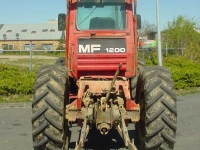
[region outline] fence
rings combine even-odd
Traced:
[[[9,50],[21,50],[19,51],[27,50],[31,50],[29,49],[36,50],[51,50],[56,49],[62,47],[62,49],[63,49],[62,45],[58,44],[41,44],[41,46],[37,46],[36,44],[30,44],[32,45],[28,44],[21,45],[19,46],[20,45],[8,44],[2,44],[1,46],[0,44],[0,49]]]
[[[21,51],[17,50],[0,50],[0,63],[5,63],[7,64],[20,66],[24,67],[28,67],[30,71],[35,70],[33,69],[38,69],[41,65],[45,65],[55,63],[56,59],[57,59],[60,57],[64,57],[65,55],[65,50],[58,50],[54,51],[46,50],[26,50]]]
[[[0,63],[4,63],[8,64],[21,66],[26,67],[28,67],[30,71],[37,69],[42,65],[45,65],[55,63],[56,59],[57,59],[60,57],[64,57],[65,55],[65,50],[22,50],[24,51],[16,50],[1,50],[0,48]],[[138,53],[139,57],[141,57],[145,59],[149,59],[151,58],[153,54],[157,53],[157,50],[155,49],[138,49]],[[166,57],[170,55],[183,55],[183,50],[181,49],[163,49],[162,52],[163,56]]]
[[[144,48],[146,49],[142,48],[144,49],[138,49],[138,53],[139,57],[146,59],[150,59],[148,58],[152,57],[153,54],[157,54],[158,52],[158,50],[154,48]],[[172,55],[176,55],[180,56],[183,55],[184,51],[184,49],[176,48],[169,48],[165,49],[162,49],[162,53],[163,57],[166,57]]]

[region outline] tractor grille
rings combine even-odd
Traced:
[[[121,70],[125,70],[126,68],[126,61],[127,57],[126,50],[126,44],[125,39],[98,39],[94,38],[96,39],[79,39],[78,43],[78,47],[77,64],[78,70],[87,71],[85,70],[92,71],[107,71],[116,70],[120,62],[124,65],[121,69]]]
[[[120,62],[121,63],[123,64],[121,70],[125,70],[126,68],[126,54],[120,54],[122,55],[117,54],[115,55],[111,54],[113,55],[106,54],[108,55],[102,54],[100,55],[91,55],[87,56],[83,55],[78,55],[78,60],[77,62],[78,70],[82,71],[86,70],[95,71],[103,71],[116,70]]]

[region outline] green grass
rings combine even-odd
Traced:
[[[191,88],[186,88],[181,90],[177,90],[175,91],[177,96],[185,95],[189,94],[200,93],[200,87],[189,87]]]
[[[28,67],[29,69],[30,65],[30,59],[21,59],[11,60],[7,58],[0,58],[0,63],[5,63],[9,65],[16,66]],[[60,57],[56,57],[55,59],[44,59],[41,57],[37,57],[39,58],[33,58],[32,61],[32,68],[34,69],[38,69],[41,65],[45,65],[55,63],[56,59]]]
[[[65,52],[34,52],[33,50],[32,54],[33,56],[36,55],[46,56],[59,57],[64,57],[65,56]],[[25,51],[17,52],[19,51],[15,52],[5,52],[5,50],[3,54],[0,54],[0,55],[4,56],[2,55],[14,55],[25,56],[30,55],[30,52],[29,51]]]
[[[9,96],[0,96],[0,103],[18,103],[27,102],[31,102],[32,100],[32,96],[34,95],[11,95]],[[200,88],[189,88],[187,89],[175,91],[177,96],[185,95],[190,94],[198,93],[200,92]]]
[[[22,55],[12,55],[17,57],[14,59],[10,59],[6,57],[4,58],[0,58],[0,64],[3,63],[2,68],[4,68],[4,74],[6,73],[5,77],[6,76],[10,73],[5,71],[8,70],[10,70],[11,75],[15,73],[12,69],[10,69],[8,68],[12,68],[11,66],[5,67],[5,65],[20,66],[18,69],[14,68],[13,69],[18,72],[19,76],[21,76],[25,73],[29,73],[30,59],[28,58],[24,59],[22,56],[20,60],[20,57]],[[64,56],[63,52],[61,56],[60,54],[56,55],[58,54],[45,53],[44,55],[40,55],[42,54],[40,52],[39,55],[35,54],[32,56],[39,56],[37,57],[32,59],[33,63],[32,69],[33,69],[32,73],[38,72],[37,71],[37,69],[42,65],[50,64],[55,63],[56,59],[56,58],[63,57],[65,57]],[[32,95],[22,95],[24,94],[18,95],[9,95],[9,92],[8,94],[6,94],[10,96],[0,96],[0,103],[12,103],[29,102],[31,101]],[[191,87],[187,88],[187,87],[183,90],[176,90],[176,96],[189,94],[196,93],[200,92],[200,87]],[[14,80],[13,76],[10,81],[10,83],[14,83],[18,80]],[[48,59],[42,56],[49,56],[54,57],[50,59]],[[30,74],[31,79],[35,75]],[[7,82],[2,82],[1,86],[4,83],[9,83]],[[30,89],[34,88],[33,87],[31,84]],[[4,78],[3,77],[0,81],[4,81],[2,80],[6,78]],[[182,61],[184,62],[185,65],[186,63],[186,61]],[[178,62],[173,60],[172,62]],[[169,64],[172,64],[170,61]],[[26,78],[27,76],[23,77]],[[31,92],[28,93],[32,93],[32,90]],[[20,73],[23,72],[23,74]],[[29,78],[28,82],[30,80]],[[12,81],[13,79],[14,81],[14,82]],[[23,88],[26,89],[28,88]],[[191,66],[190,64],[189,66]],[[5,69],[6,67],[7,69]],[[14,85],[13,87],[15,87]]]
[[[0,96],[0,103],[14,103],[27,102],[31,102],[32,98],[32,95],[12,95],[8,96]]]

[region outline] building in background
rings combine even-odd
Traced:
[[[143,37],[139,37],[139,43],[138,47],[141,48],[156,48],[157,46],[157,32],[155,31],[151,31],[153,32],[149,32],[148,35]]]
[[[56,50],[59,44],[59,39],[63,38],[64,33],[62,31],[58,31],[57,22],[57,21],[53,20],[55,21],[48,21],[47,23],[39,24],[1,24],[0,27],[0,49],[19,50],[28,50],[31,48],[30,44],[31,45],[33,50]]]

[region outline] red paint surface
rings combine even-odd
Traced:
[[[132,9],[132,1],[136,4],[136,0],[126,0],[127,29],[123,30],[110,30],[98,31],[94,30],[78,31],[76,28],[76,0],[70,0],[68,6],[68,11],[66,19],[66,65],[68,69],[68,73],[72,78],[76,78],[80,83],[80,76],[92,76],[90,77],[98,76],[103,76],[107,78],[113,78],[119,64],[122,63],[123,65],[120,71],[119,75],[127,78],[128,79],[137,73],[137,68],[136,70],[137,62],[137,44],[138,46],[137,23],[136,14],[133,16],[134,13]],[[126,53],[121,54],[115,53],[117,54],[108,54],[110,53],[102,54],[78,54],[78,39],[82,37],[93,38],[118,38],[125,39],[126,43]],[[123,87],[126,99],[126,103],[125,105],[127,110],[132,110],[136,105],[130,98],[130,94],[129,85],[126,83],[120,83]],[[80,86],[77,98],[72,105],[76,105],[78,110],[81,108],[81,99],[84,92],[84,87],[79,83]],[[98,82],[94,80],[93,82],[87,83],[92,90],[96,91],[101,91],[102,86],[99,86],[104,84],[106,85],[102,87],[108,88],[110,84],[101,82],[99,85],[93,83]],[[95,37],[91,37],[91,34],[95,34]],[[71,95],[71,98],[75,98],[75,97]]]
[[[67,26],[66,34],[67,32],[66,39],[66,50],[67,66],[69,71],[69,75],[74,78],[78,79],[82,76],[95,75],[108,75],[113,76],[117,67],[120,62],[124,65],[121,70],[120,75],[124,76],[127,78],[129,78],[135,74],[136,72],[135,66],[137,58],[137,54],[136,50],[137,46],[137,41],[138,35],[137,37],[136,21],[133,17],[132,4],[132,0],[126,0],[127,16],[127,30],[108,30],[100,31],[92,30],[78,31],[76,28],[76,0],[72,0],[69,9],[67,17],[67,21],[66,28]],[[127,50],[125,54],[88,54],[90,55],[84,54],[78,54],[78,39],[81,37],[94,38],[94,37],[91,37],[91,33],[95,33],[95,37],[96,38],[122,38],[126,40],[126,50]]]

